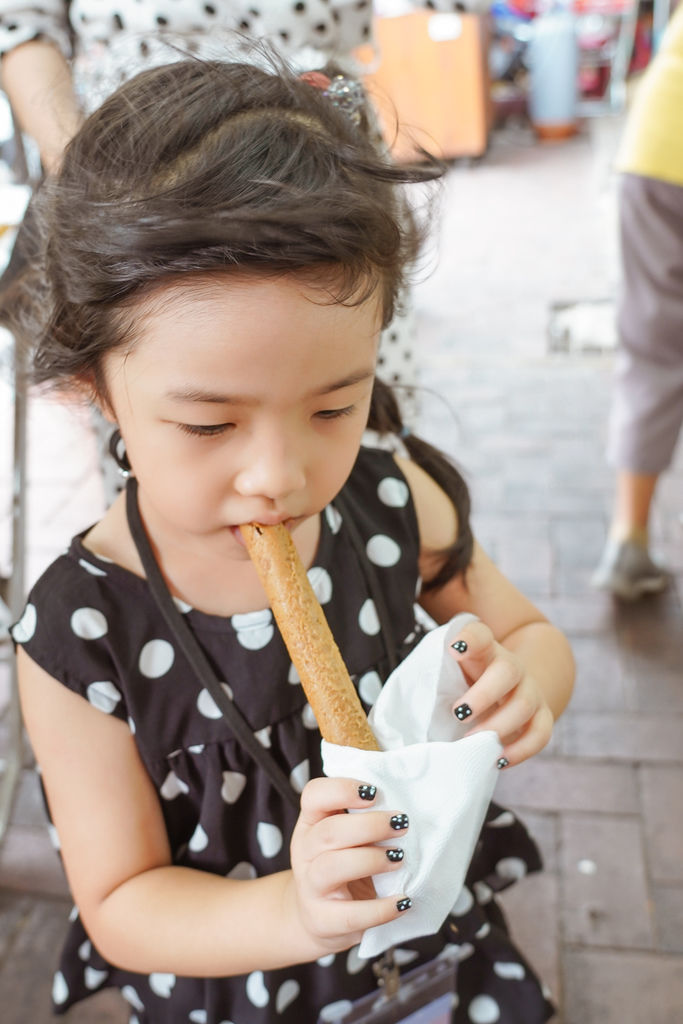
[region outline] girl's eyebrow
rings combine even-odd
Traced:
[[[347,376],[315,390],[311,394],[312,397],[321,396],[357,384],[374,377],[375,373],[374,366],[371,368],[360,370]]]
[[[196,387],[188,386],[170,390],[166,393],[165,397],[173,401],[230,405],[242,405],[253,404],[254,400],[244,395],[234,395],[218,393]],[[323,386],[311,392],[311,397],[323,396],[344,388],[352,386],[374,377],[375,370],[373,366],[348,375]]]

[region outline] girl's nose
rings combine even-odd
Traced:
[[[303,489],[306,479],[299,446],[280,438],[262,439],[250,447],[244,465],[235,478],[235,490],[245,497],[263,497],[273,501],[281,500]]]

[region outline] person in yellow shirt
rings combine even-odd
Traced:
[[[651,558],[648,545],[648,525],[652,501],[660,474],[670,466],[683,421],[683,2],[673,13],[658,52],[643,78],[628,117],[616,165],[620,172],[619,213],[622,282],[618,308],[619,341],[608,441],[608,459],[617,470],[614,504],[608,538],[592,580],[593,585],[628,601],[666,588],[670,575]]]

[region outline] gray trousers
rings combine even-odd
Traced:
[[[622,279],[617,322],[619,338],[607,451],[609,462],[618,468],[655,476],[670,465],[683,420],[683,186],[625,173],[620,179],[619,204]]]

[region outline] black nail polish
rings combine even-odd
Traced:
[[[398,900],[396,904],[397,909],[401,912],[409,909],[412,905],[412,900],[408,897]]]
[[[454,650],[459,653],[463,653],[467,651],[468,647],[466,641],[462,640],[458,640],[451,645]]]
[[[463,703],[454,709],[454,713],[456,717],[459,721],[463,721],[472,715],[472,710],[467,703]]]
[[[408,827],[409,821],[408,816],[404,813],[393,815],[390,819],[390,825],[393,830],[402,830]]]
[[[509,766],[509,760],[505,757],[500,757],[497,762],[497,768],[500,770],[505,768]]]
[[[402,861],[404,857],[404,853],[403,849],[397,848],[386,849],[386,855],[388,859],[392,862],[398,862]]]
[[[361,784],[358,788],[359,797],[363,800],[370,801],[374,800],[377,792],[375,785],[365,784]]]

